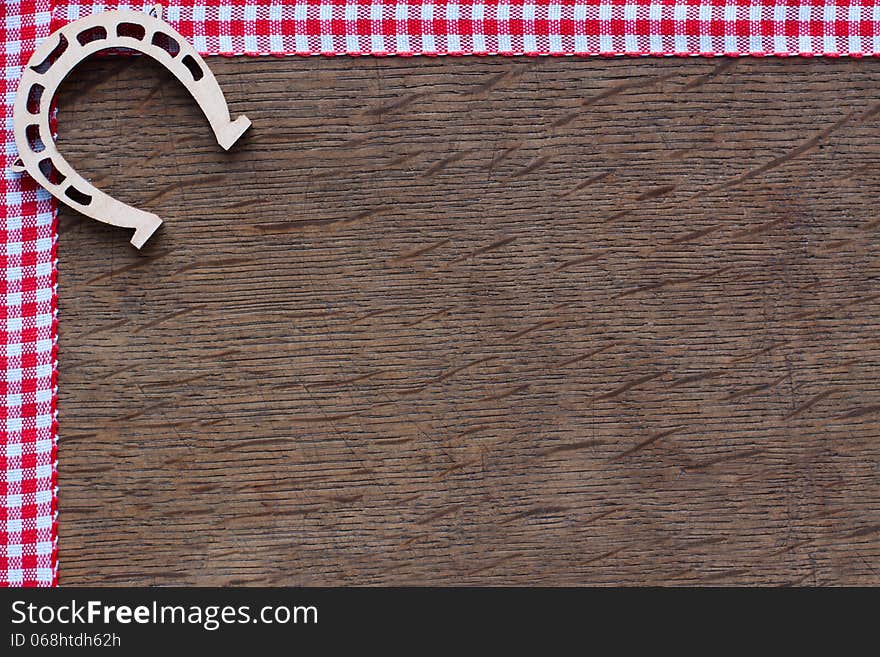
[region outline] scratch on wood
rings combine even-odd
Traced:
[[[554,446],[541,451],[540,456],[545,457],[557,454],[588,449],[602,445],[604,441],[596,440],[586,440],[577,442]]]
[[[656,379],[663,376],[664,372],[655,372],[643,376],[631,381],[627,382],[612,390],[596,397],[597,400],[602,400],[613,399],[638,386]]]
[[[683,427],[679,426],[673,428],[655,433],[643,441],[628,449],[612,458],[611,460],[618,460],[626,458],[635,454],[650,446],[663,438],[667,437],[681,430]]]

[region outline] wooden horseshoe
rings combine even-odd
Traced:
[[[117,48],[136,50],[160,62],[190,91],[207,118],[220,146],[227,151],[250,126],[251,122],[243,115],[231,122],[224,96],[214,76],[196,50],[176,31],[161,19],[161,6],[155,5],[156,16],[129,10],[101,13],[72,22],[51,35],[34,53],[23,72],[14,105],[13,128],[19,157],[12,169],[17,172],[25,171],[59,200],[92,218],[112,225],[136,229],[130,243],[140,249],[162,222],[158,216],[123,203],[96,188],[75,172],[57,151],[49,125],[51,102],[60,84],[70,71],[84,59],[99,51]]]

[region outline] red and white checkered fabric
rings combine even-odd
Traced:
[[[541,55],[874,55],[880,53],[880,4],[875,0],[408,0],[214,0],[196,1],[166,3],[166,18],[204,54],[237,54],[459,55],[470,54]],[[60,20],[73,20],[98,7],[122,6],[140,8],[141,3],[96,3],[57,0],[55,15]]]
[[[401,55],[527,54],[532,55],[789,55],[859,56],[880,54],[880,0],[496,0],[308,0],[286,1],[246,0],[164,1],[165,17],[204,54]],[[153,3],[98,3],[63,0],[0,0],[3,81],[2,226],[0,236],[0,264],[5,298],[0,339],[4,375],[0,381],[5,397],[0,455],[0,585],[48,586],[57,583],[56,518],[56,225],[53,199],[26,177],[8,172],[16,156],[12,130],[12,106],[20,72],[37,43],[62,24],[97,11],[119,8],[148,9]]]
[[[3,397],[0,456],[0,585],[52,585],[56,578],[55,410],[56,382],[55,212],[51,197],[29,178],[9,172],[16,157],[12,125],[12,107],[21,70],[38,41],[48,36],[51,16],[50,0],[4,0],[0,6],[0,32],[4,46],[0,53],[2,72],[3,151],[0,155],[0,218],[0,266],[4,303],[0,308],[0,361],[3,371],[0,383]]]

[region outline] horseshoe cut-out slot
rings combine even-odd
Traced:
[[[147,31],[144,26],[135,23],[127,22],[122,22],[117,25],[116,34],[119,37],[123,37],[132,38],[138,40],[143,40]]]
[[[182,60],[182,62],[190,72],[195,82],[198,81],[204,77],[204,73],[202,69],[191,55],[186,55]]]
[[[51,67],[63,54],[66,51],[69,44],[63,32],[60,36],[58,45],[51,51],[44,61],[37,65],[31,67],[31,69],[38,73],[43,74],[47,72]]]
[[[28,93],[27,108],[28,112],[37,116],[40,112],[40,102],[45,88],[43,85],[35,83],[30,88]]]
[[[40,153],[44,151],[46,147],[40,135],[40,130],[38,124],[31,124],[26,127],[25,133],[30,150],[34,153]]]
[[[90,204],[92,200],[91,196],[82,192],[71,185],[65,190],[65,194],[68,198],[81,205],[86,206]]]
[[[152,44],[160,48],[166,52],[172,57],[176,57],[180,52],[180,44],[172,37],[165,33],[160,31],[155,33],[151,39]]]
[[[66,177],[57,170],[51,158],[45,158],[39,162],[38,167],[45,177],[52,183],[57,185],[62,183],[65,181]]]
[[[82,31],[77,35],[77,39],[80,45],[84,46],[94,41],[102,40],[107,38],[107,31],[105,27],[99,25],[99,26],[92,27]]]

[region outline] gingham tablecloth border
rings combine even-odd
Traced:
[[[855,0],[681,0],[532,1],[310,0],[275,2],[240,0],[197,2],[187,1],[168,4],[165,17],[204,54],[221,55],[544,55],[809,56],[863,56],[880,54],[880,3]],[[123,3],[95,4],[56,0],[54,14],[57,20],[74,20],[95,7],[131,6]],[[147,7],[152,3],[132,4],[133,8]]]
[[[8,171],[16,155],[12,134],[12,106],[20,72],[36,43],[49,35],[51,12],[49,0],[7,0],[0,7],[0,33],[4,46],[0,56],[3,74],[3,150],[0,192],[3,196],[0,259],[5,300],[0,340],[4,375],[0,383],[5,397],[0,456],[0,494],[4,499],[0,512],[0,584],[16,586],[49,586],[57,582],[57,494],[56,481],[57,391],[56,224],[56,213],[51,197],[31,180]]]

